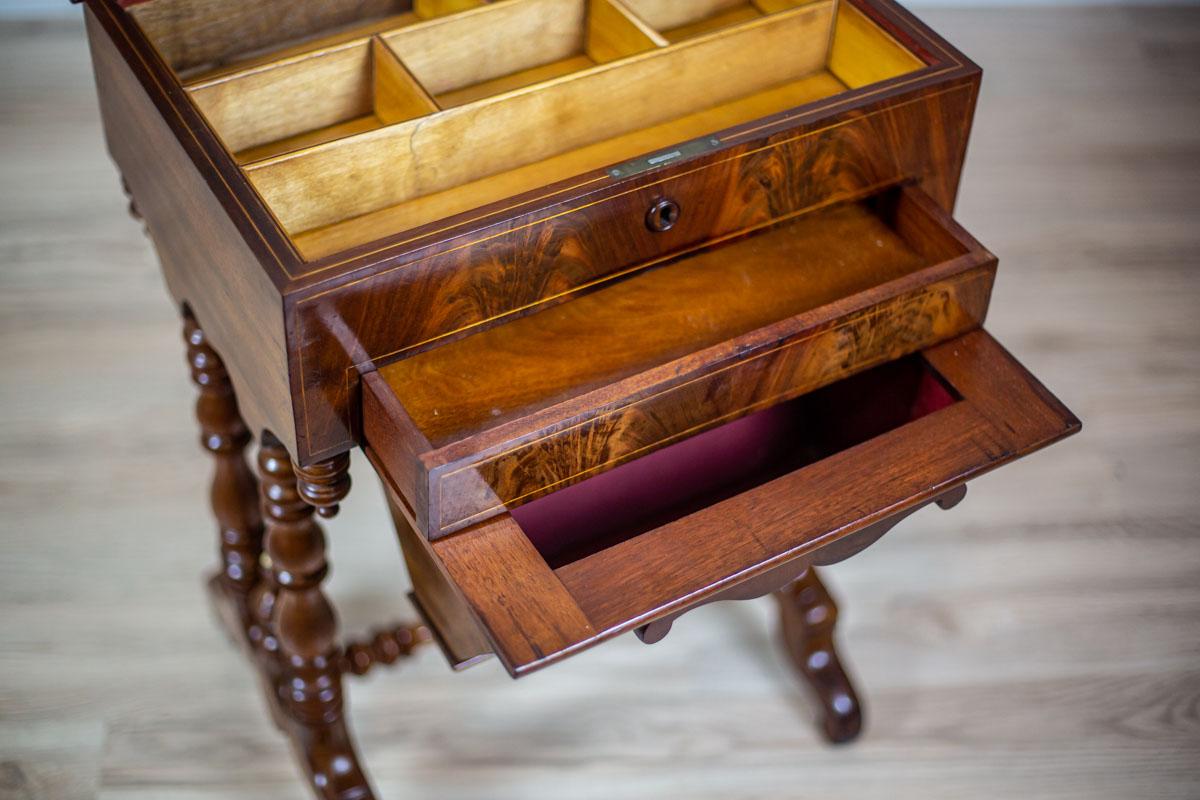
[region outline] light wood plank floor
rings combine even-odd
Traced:
[[[362,746],[385,798],[524,800],[570,798],[1200,798],[1200,29],[1200,11],[1017,11],[936,11],[924,15],[988,70],[958,216],[1003,262],[989,327],[1085,419],[1083,436],[977,482],[966,502],[952,513],[923,512],[865,554],[831,572],[846,609],[843,641],[871,703],[868,735],[853,749],[831,749],[816,741],[805,701],[773,645],[768,603],[713,606],[684,619],[665,643],[648,649],[629,637],[515,685],[493,664],[454,676],[434,651],[352,688]],[[251,675],[208,618],[199,572],[214,556],[204,488],[210,466],[196,444],[178,326],[145,241],[129,218],[102,144],[81,28],[0,26],[0,799],[198,800],[305,797],[284,746],[267,723]],[[336,568],[332,586],[350,628],[406,613],[404,581],[379,491],[360,462],[358,487],[331,531]]]

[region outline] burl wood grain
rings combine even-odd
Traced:
[[[975,328],[983,321],[994,271],[995,259],[918,192],[906,191],[899,198],[834,208],[771,231],[636,276],[588,296],[397,363],[366,378],[363,433],[415,515],[419,528],[435,538],[495,515],[689,435]]]
[[[960,498],[953,490],[968,480],[1079,431],[1079,421],[984,331],[977,331],[924,351],[922,356],[962,400],[877,437],[554,570],[539,557],[510,516],[502,516],[432,543],[433,552],[463,595],[507,669],[520,677],[579,649],[676,613],[798,558],[824,563],[822,549],[832,548],[831,560],[852,555],[856,547],[839,547],[839,543],[894,516],[936,499],[948,506]],[[523,590],[516,597],[506,583],[514,574]]]

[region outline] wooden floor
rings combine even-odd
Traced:
[[[717,605],[687,617],[663,644],[647,648],[630,636],[515,685],[492,663],[455,676],[435,651],[353,687],[358,732],[384,797],[507,800],[602,798],[1199,798],[1200,791],[1200,11],[928,11],[924,16],[986,68],[985,89],[959,210],[960,220],[1002,258],[990,328],[1085,420],[1083,436],[977,482],[954,512],[923,511],[867,553],[831,571],[846,610],[843,641],[869,698],[869,730],[859,745],[834,750],[817,742],[806,703],[773,644],[768,603]],[[139,227],[127,218],[117,179],[103,152],[81,28],[0,27],[0,799],[271,800],[305,797],[284,745],[268,725],[249,672],[209,620],[199,573],[212,562],[214,533],[204,506],[209,463],[197,447],[178,325]],[[336,569],[332,587],[351,628],[406,613],[405,582],[378,488],[360,461],[358,487],[331,530]]]

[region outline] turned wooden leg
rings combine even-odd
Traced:
[[[783,639],[792,660],[816,695],[823,712],[823,731],[828,740],[834,743],[843,743],[855,739],[862,730],[863,714],[857,694],[840,661],[834,640],[837,612],[836,604],[819,578],[815,568],[809,568],[796,582],[776,594],[780,607]]]
[[[195,408],[201,431],[201,444],[214,457],[215,469],[211,486],[211,504],[218,526],[221,570],[214,578],[212,588],[223,596],[222,615],[234,612],[234,618],[224,620],[236,636],[244,635],[249,617],[249,597],[259,580],[259,562],[262,549],[263,526],[259,506],[257,480],[247,463],[244,451],[252,439],[239,413],[233,388],[223,362],[209,344],[203,331],[191,315],[186,314],[184,324],[184,334],[192,380],[200,391]]]
[[[338,642],[335,611],[321,588],[328,571],[324,533],[313,518],[318,506],[330,516],[349,489],[348,458],[325,464],[299,481],[286,449],[272,436],[266,435],[260,446],[259,460],[263,509],[266,525],[266,551],[270,559],[274,598],[271,603],[270,634],[278,651],[277,699],[280,725],[291,738],[318,797],[330,800],[362,800],[373,797],[347,725],[342,686],[342,652]]]

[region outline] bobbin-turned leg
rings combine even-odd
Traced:
[[[853,740],[861,733],[863,717],[858,695],[843,667],[837,652],[834,637],[837,615],[836,604],[818,576],[815,568],[810,567],[798,580],[775,595],[780,605],[783,639],[793,662],[814,692],[822,707],[824,736],[833,743],[843,743]]]
[[[336,614],[321,585],[328,572],[324,534],[313,517],[319,508],[325,516],[332,516],[349,489],[348,456],[326,462],[298,477],[285,446],[268,433],[261,443],[258,461],[266,532],[265,548],[271,563],[271,584],[266,650],[276,649],[278,673],[274,678],[279,725],[291,739],[318,797],[330,800],[363,800],[374,797],[359,759],[347,723],[342,686],[343,653],[338,643]]]
[[[223,362],[212,348],[195,319],[187,312],[184,321],[184,335],[192,380],[200,391],[196,404],[196,416],[201,429],[201,445],[213,455],[215,467],[211,485],[211,506],[217,522],[221,568],[210,584],[219,613],[231,634],[239,640],[246,635],[250,619],[249,604],[251,595],[259,580],[259,561],[262,548],[263,527],[259,508],[258,485],[244,452],[252,438],[239,413],[233,388]]]

